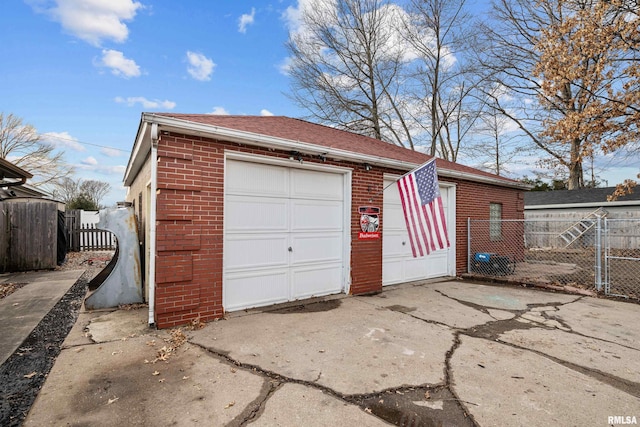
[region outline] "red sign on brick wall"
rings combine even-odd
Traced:
[[[360,219],[361,230],[358,235],[358,240],[374,240],[380,238],[379,227],[380,221],[379,223],[380,207],[363,206],[358,209],[361,216]]]

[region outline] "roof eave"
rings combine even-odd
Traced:
[[[8,178],[15,179],[28,179],[33,178],[33,175],[29,172],[12,163],[4,158],[0,158],[0,170],[2,170],[1,174],[0,179]]]
[[[328,158],[366,163],[376,166],[405,171],[410,171],[421,164],[397,160],[378,156],[374,156],[298,141],[206,124],[150,113],[142,113],[142,121],[132,155],[132,159],[139,157],[142,152],[141,148],[145,141],[145,132],[140,131],[148,123],[157,123],[161,130],[170,130],[238,143],[288,151],[293,150],[313,155],[322,155]],[[529,190],[531,186],[521,183],[438,167],[438,174],[443,177],[448,177],[525,190]],[[133,181],[131,174],[135,177],[136,171],[131,160],[130,161],[125,174],[125,185],[129,185]],[[137,162],[141,166],[145,158]],[[148,141],[146,145],[150,146],[150,140],[146,137]]]

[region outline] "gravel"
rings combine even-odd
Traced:
[[[86,269],[83,274],[63,297],[41,321],[17,350],[0,367],[0,425],[10,427],[21,425],[37,396],[48,374],[61,350],[61,346],[75,322],[87,292],[87,284],[109,261],[114,252],[85,252],[69,253],[63,264],[55,270],[71,270]]]

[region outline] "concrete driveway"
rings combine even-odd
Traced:
[[[275,425],[288,426],[367,425],[444,426],[548,425],[603,426],[628,423],[640,419],[640,305],[536,290],[448,281],[394,286],[375,296],[331,298],[268,310],[234,313],[225,319],[186,333],[187,342],[174,345],[183,332],[144,330],[144,311],[83,314],[68,341],[24,425],[116,425],[120,424],[153,425]]]

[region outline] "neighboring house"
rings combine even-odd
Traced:
[[[34,176],[27,171],[17,166],[3,158],[0,158],[0,199],[5,199],[11,197],[18,197],[19,195],[16,191],[18,187],[24,185],[28,179],[32,178]]]
[[[50,194],[43,192],[35,187],[26,184],[27,180],[33,177],[32,174],[4,159],[0,158],[0,200],[15,197],[47,198],[51,198]]]
[[[611,219],[640,219],[640,187],[630,194],[620,197],[614,201],[608,202],[606,198],[614,193],[615,187],[597,188],[570,190],[542,191],[533,191],[525,193],[524,199],[525,203],[525,219],[543,219],[552,217],[556,219],[569,220],[579,220],[599,211]]]
[[[132,203],[139,218],[145,261],[146,292],[149,303],[149,322],[166,328],[199,319],[205,321],[222,317],[225,312],[336,293],[361,294],[379,292],[385,285],[437,277],[454,276],[467,271],[467,219],[523,219],[523,184],[515,181],[438,158],[437,167],[451,247],[418,259],[412,256],[395,180],[432,157],[371,138],[296,119],[284,117],[229,116],[143,113],[123,181],[128,188],[127,201]],[[379,231],[364,233],[360,224],[366,213],[367,231],[374,229],[378,211]]]
[[[0,198],[15,197],[43,198],[51,199],[53,197],[48,193],[44,192],[37,188],[26,184],[22,184],[24,185],[15,186],[8,189],[1,189],[4,191],[0,194]]]

